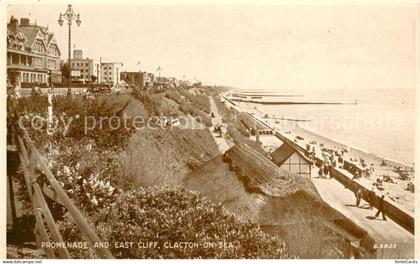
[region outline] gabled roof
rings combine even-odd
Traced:
[[[51,42],[54,38],[54,34],[52,33],[48,33],[47,45],[48,47],[51,43]]]
[[[284,164],[283,163],[295,152],[296,152],[309,163],[311,162],[303,153],[297,150],[290,145],[285,142],[279,147],[279,148],[272,153],[271,152],[272,161],[278,165]]]
[[[32,48],[33,45],[39,34],[41,30],[42,29],[36,26],[26,26],[24,27],[19,27],[18,30],[20,32],[25,36],[26,40],[24,46],[25,44],[25,48]],[[47,45],[42,37],[40,39],[45,49],[47,49]]]
[[[272,153],[271,154],[272,159],[276,164],[280,165],[284,163],[287,159],[288,158],[296,151],[293,147],[286,143],[283,143],[279,148]]]
[[[30,48],[31,48],[38,34],[39,30],[37,27],[19,27],[18,31],[22,32],[25,35],[26,39],[25,43],[25,47]]]

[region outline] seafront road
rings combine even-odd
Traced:
[[[414,258],[414,236],[406,230],[393,221],[388,216],[387,221],[382,221],[382,215],[376,218],[373,216],[378,212],[376,208],[370,210],[367,203],[363,200],[359,207],[355,207],[356,199],[355,194],[333,178],[332,179],[320,178],[316,175],[312,175],[312,180],[323,200],[365,230],[375,239],[378,247],[387,245],[388,249],[378,249],[378,257],[403,258]],[[318,171],[317,170],[313,170],[314,174]]]

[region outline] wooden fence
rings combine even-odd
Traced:
[[[99,246],[101,242],[94,229],[88,222],[84,216],[65,192],[60,183],[51,172],[30,138],[27,132],[23,130],[16,130],[18,133],[17,138],[19,149],[19,155],[22,167],[25,182],[36,221],[35,228],[37,248],[42,249],[42,242],[65,243],[60,233],[46,201],[42,190],[38,183],[40,178],[51,185],[52,189],[48,189],[51,194],[66,208],[78,227],[83,233],[99,258],[113,258],[113,256],[107,248],[99,247],[93,247],[96,242]],[[66,247],[54,247],[44,248],[47,258],[72,258]],[[47,188],[44,184],[43,189]]]

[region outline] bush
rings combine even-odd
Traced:
[[[124,147],[128,139],[134,131],[131,118],[127,117],[123,117],[123,112],[129,103],[129,97],[118,95],[103,95],[91,99],[87,99],[81,96],[66,96],[54,97],[53,102],[53,107],[54,115],[60,117],[67,117],[66,121],[71,119],[72,121],[67,131],[61,130],[54,134],[55,138],[59,140],[65,137],[71,137],[77,140],[85,138],[89,138],[94,139],[99,146],[115,146]]]
[[[203,122],[207,127],[211,127],[212,125],[212,121],[210,117],[207,114],[193,106],[191,103],[184,103],[179,106],[179,110],[188,115],[189,114],[194,117],[199,117],[199,121]]]
[[[60,141],[66,138],[73,138],[77,140],[88,138],[95,140],[98,145],[103,146],[115,146],[124,147],[127,140],[134,130],[131,118],[123,116],[123,112],[129,103],[129,97],[121,95],[102,95],[89,99],[82,95],[70,96],[54,96],[52,100],[54,121],[52,135],[47,135],[48,100],[47,96],[41,95],[34,95],[30,97],[24,97],[17,100],[16,108],[18,117],[29,117],[22,120],[24,127],[28,129],[29,134],[39,147],[43,145],[48,141],[54,140]],[[31,121],[35,121],[36,128],[32,125]]]
[[[184,190],[175,190],[167,187],[146,189],[140,188],[122,194],[109,206],[91,215],[91,222],[96,223],[98,233],[102,240],[110,243],[110,249],[115,258],[290,258],[284,247],[284,243],[277,238],[263,233],[255,224],[238,222],[234,216],[226,213],[221,205],[214,205],[206,198],[202,198],[198,194]],[[72,220],[67,216],[64,221],[60,223],[60,229],[64,229],[63,236],[65,241],[82,241],[81,233],[74,229]],[[145,242],[151,241],[157,242],[158,247],[146,249],[138,248],[136,243],[131,249],[117,248],[114,243],[122,241]],[[197,247],[192,249],[188,248],[171,248],[165,247],[165,243],[184,242],[182,241],[196,243]],[[80,257],[91,257],[91,252],[78,250],[74,252]],[[210,248],[203,248],[204,243],[215,242],[217,246]],[[218,248],[220,242],[225,242],[226,248]]]
[[[161,111],[161,107],[162,99],[160,95],[152,95],[150,94],[146,91],[137,91],[133,93],[133,97],[139,100],[144,106],[151,116],[159,116],[162,114]]]
[[[250,136],[250,133],[246,126],[240,121],[236,121],[234,124],[235,127],[243,136],[248,137]]]
[[[58,145],[49,152],[45,153],[51,171],[62,184],[63,188],[77,207],[89,212],[108,205],[112,202],[119,191],[118,190],[122,180],[119,176],[119,165],[117,157],[121,151],[115,148],[98,147],[93,140],[88,139],[77,141],[73,139],[67,139],[61,141]]]
[[[211,112],[211,109],[209,99],[209,97],[205,95],[201,94],[195,95],[190,92],[187,90],[182,88],[178,88],[177,90],[179,94],[183,95],[194,107],[208,114],[212,113]]]
[[[234,143],[239,144],[243,143],[244,140],[243,139],[241,134],[240,133],[233,125],[229,124],[227,127],[227,131],[228,133],[231,137],[233,139]]]
[[[231,124],[228,124],[227,129],[228,134],[230,135],[233,140],[235,144],[246,144],[258,152],[264,155],[267,155],[267,152],[262,148],[261,143],[256,142],[248,138],[241,134],[235,126]]]
[[[176,103],[181,104],[184,102],[184,101],[177,92],[176,90],[172,89],[168,89],[165,93],[165,97],[166,97],[175,101]]]

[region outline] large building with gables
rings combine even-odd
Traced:
[[[12,16],[7,26],[7,78],[9,83],[14,86],[20,84],[23,86],[33,84],[38,84],[42,86],[52,83],[60,83],[62,79],[60,68],[60,60],[61,54],[53,33],[48,31],[48,27],[39,26],[35,24],[30,24],[29,18],[21,18],[20,21]]]

